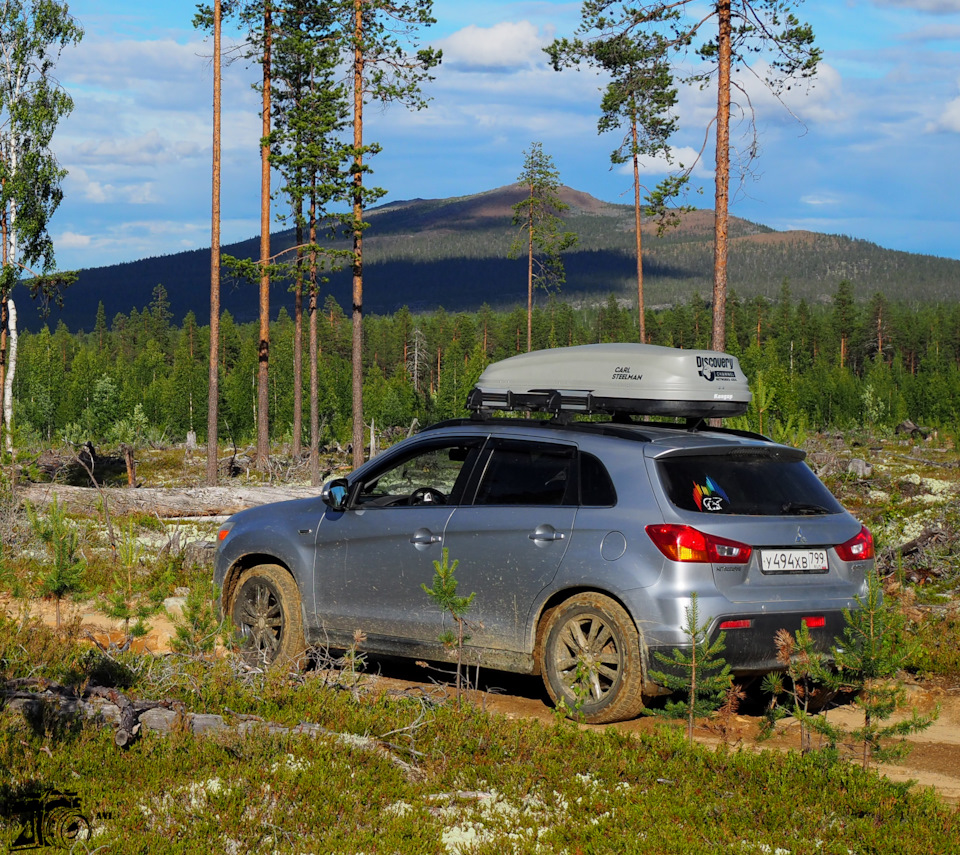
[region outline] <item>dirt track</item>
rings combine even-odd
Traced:
[[[908,738],[913,748],[902,763],[880,767],[883,774],[896,781],[916,780],[917,786],[933,787],[947,803],[960,806],[960,685],[928,682],[908,684],[909,701],[922,713],[940,707],[939,717],[930,728]],[[480,674],[480,691],[470,692],[473,701],[488,710],[514,718],[530,718],[552,723],[553,717],[539,678],[487,671]],[[700,726],[696,733],[697,740],[709,744],[718,744],[724,740],[732,746],[777,749],[797,748],[799,744],[799,725],[794,719],[784,719],[778,726],[778,735],[761,743],[756,740],[761,719],[759,715],[739,714],[732,718],[725,736],[717,725]],[[412,664],[377,662],[369,664],[371,672],[366,679],[370,688],[387,692],[448,692],[443,674],[427,671]],[[79,612],[84,630],[94,634],[103,645],[121,637],[114,622],[91,607],[66,605],[64,615]],[[155,653],[167,652],[174,627],[166,617],[151,620],[151,633],[135,643],[135,648]],[[648,731],[663,725],[662,719],[645,716],[635,720],[607,726],[630,732]],[[861,723],[853,705],[830,708],[826,715],[850,729]],[[52,625],[54,616],[53,603],[31,603],[32,611]],[[16,607],[7,599],[0,597],[0,608],[14,613]],[[857,762],[857,747],[846,747],[852,762]]]

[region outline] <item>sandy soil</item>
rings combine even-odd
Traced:
[[[900,764],[880,766],[880,772],[897,781],[915,781],[917,786],[931,787],[949,804],[960,805],[960,684],[943,681],[913,681],[907,685],[910,704],[923,714],[939,707],[939,718],[926,730],[907,738],[913,748]],[[479,690],[470,693],[473,700],[484,708],[511,718],[530,718],[552,723],[553,715],[539,678],[489,671],[480,673]],[[778,735],[759,744],[757,738],[761,717],[753,714],[749,698],[741,714],[734,716],[724,731],[719,725],[706,723],[698,727],[695,736],[701,743],[716,744],[725,741],[732,746],[777,749],[798,748],[800,725],[789,717],[778,724]],[[427,670],[411,663],[376,661],[368,663],[367,681],[371,688],[387,692],[432,694],[451,691],[445,673]],[[88,604],[63,604],[61,620],[66,621],[76,616],[80,618],[82,631],[105,647],[124,638],[120,626]],[[161,654],[167,652],[174,629],[172,621],[164,616],[151,619],[151,632],[132,644],[134,650]],[[848,704],[834,706],[826,712],[830,718],[848,728],[856,727],[860,721],[856,708]],[[635,720],[607,726],[630,732],[649,731],[661,725],[662,719],[646,716]],[[52,603],[32,601],[31,610],[53,626],[55,611]],[[16,614],[18,605],[0,594],[0,609]],[[844,747],[852,762],[858,762],[858,748],[852,745]],[[174,598],[167,601],[168,611],[176,614],[182,602]]]

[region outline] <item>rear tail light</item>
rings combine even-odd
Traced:
[[[862,526],[858,534],[846,542],[835,547],[835,551],[840,559],[846,562],[867,560],[874,558],[875,554],[874,542],[871,533],[866,527]]]
[[[647,525],[645,530],[658,549],[670,560],[680,562],[726,564],[744,564],[749,561],[752,550],[751,546],[735,541],[704,533],[690,526],[669,524]]]
[[[748,619],[734,619],[721,622],[719,626],[719,630],[744,629],[751,628],[752,624],[752,620]]]

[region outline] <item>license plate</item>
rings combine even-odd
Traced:
[[[805,573],[824,573],[828,571],[827,551],[823,549],[786,549],[782,550],[761,550],[761,568],[764,573],[772,574]]]

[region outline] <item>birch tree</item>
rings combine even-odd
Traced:
[[[61,183],[66,174],[49,147],[58,122],[71,111],[74,103],[51,73],[64,47],[80,42],[84,31],[69,13],[68,4],[54,0],[3,0],[0,10],[0,212],[3,240],[0,280],[0,321],[4,337],[0,366],[0,376],[7,451],[12,453],[13,402],[12,391],[17,359],[17,309],[11,293],[17,283],[24,280],[34,296],[59,299],[60,288],[71,281],[70,275],[56,275],[53,244],[47,224],[63,198]]]

